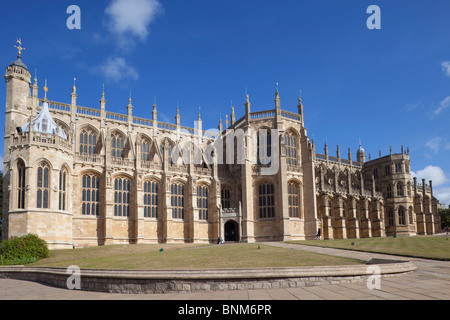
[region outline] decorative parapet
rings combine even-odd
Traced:
[[[53,101],[48,101],[47,99],[48,106],[50,110],[59,111],[65,113],[70,113],[71,109],[71,105],[69,104],[62,103]],[[44,99],[39,99],[40,107],[39,107],[40,109],[43,102],[44,104]]]
[[[254,112],[250,113],[250,119],[253,120],[258,120],[268,118],[272,118],[276,116],[275,110],[268,110],[264,111]]]
[[[360,162],[356,161],[352,161],[348,159],[344,159],[332,156],[316,153],[315,154],[315,159],[319,162],[327,162],[327,161],[331,163],[338,164],[345,166],[350,166],[357,167],[361,168],[362,166]]]
[[[100,110],[89,108],[77,106],[77,115],[79,115],[91,117],[100,117]]]
[[[121,158],[113,157],[111,161],[112,164],[118,166],[134,167],[134,160],[126,158]]]
[[[58,135],[41,133],[36,132],[23,132],[21,133],[16,133],[11,136],[11,147],[19,148],[27,146],[46,147],[51,148],[62,149],[65,151],[72,152],[72,144],[70,141],[63,138]]]
[[[103,164],[103,157],[97,154],[92,154],[90,155],[86,154],[82,154],[76,153],[75,155],[75,159],[76,161],[85,162],[93,164]]]
[[[211,176],[211,170],[210,168],[206,168],[194,166],[195,169],[194,170],[196,174],[203,175]]]
[[[169,171],[174,172],[184,173],[188,173],[188,167],[183,165],[177,166],[179,165],[171,164],[169,166]]]
[[[141,168],[145,169],[149,169],[162,170],[162,165],[160,164],[147,161],[142,161],[141,164]]]

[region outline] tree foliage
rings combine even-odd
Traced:
[[[441,227],[443,230],[447,227],[449,227],[450,229],[450,208],[446,209],[439,209],[438,211],[441,217]]]

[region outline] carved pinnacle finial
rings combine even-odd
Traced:
[[[45,101],[47,101],[47,94],[48,90],[47,83],[47,78],[45,81],[45,85],[43,89],[45,93],[44,100]]]

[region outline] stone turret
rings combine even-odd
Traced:
[[[357,161],[362,164],[364,164],[366,159],[365,152],[365,151],[362,147],[360,142],[359,147],[357,151]]]

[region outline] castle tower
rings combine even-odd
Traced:
[[[31,109],[32,103],[32,99],[30,94],[31,76],[27,66],[23,63],[21,55],[23,49],[21,39],[17,39],[18,46],[14,46],[18,49],[18,55],[16,60],[10,63],[6,69],[5,79],[6,83],[5,127],[4,146],[4,166],[3,189],[4,200],[2,213],[2,235],[4,239],[8,239],[8,227],[9,209],[10,205],[8,196],[11,182],[11,160],[14,160],[10,153],[10,147],[14,138],[14,135],[18,135],[21,130],[21,126],[32,116]],[[25,166],[21,162],[21,170],[25,170]],[[22,179],[21,184],[25,182]]]
[[[37,79],[33,87],[33,95],[30,94],[31,76],[26,65],[21,60],[21,43],[18,39],[19,57],[7,67],[5,77],[7,85],[7,92],[5,116],[5,157],[3,218],[3,238],[7,239],[13,236],[19,236],[30,233],[36,234],[46,241],[50,248],[72,247],[72,217],[70,213],[73,199],[69,196],[72,190],[71,171],[73,167],[73,152],[71,140],[69,136],[68,127],[63,128],[59,122],[52,117],[47,99],[48,86],[44,86],[45,96],[44,100],[39,100],[37,96]],[[34,108],[38,111],[34,117]]]
[[[392,153],[392,149],[390,149],[390,154],[386,156],[366,162],[364,163],[363,170],[366,183],[366,188],[375,188],[375,191],[381,191],[383,194],[385,210],[386,236],[403,235],[416,235],[418,230],[417,225],[417,220],[414,213],[414,200],[412,190],[410,167],[410,159],[409,155],[402,152],[398,154]]]

